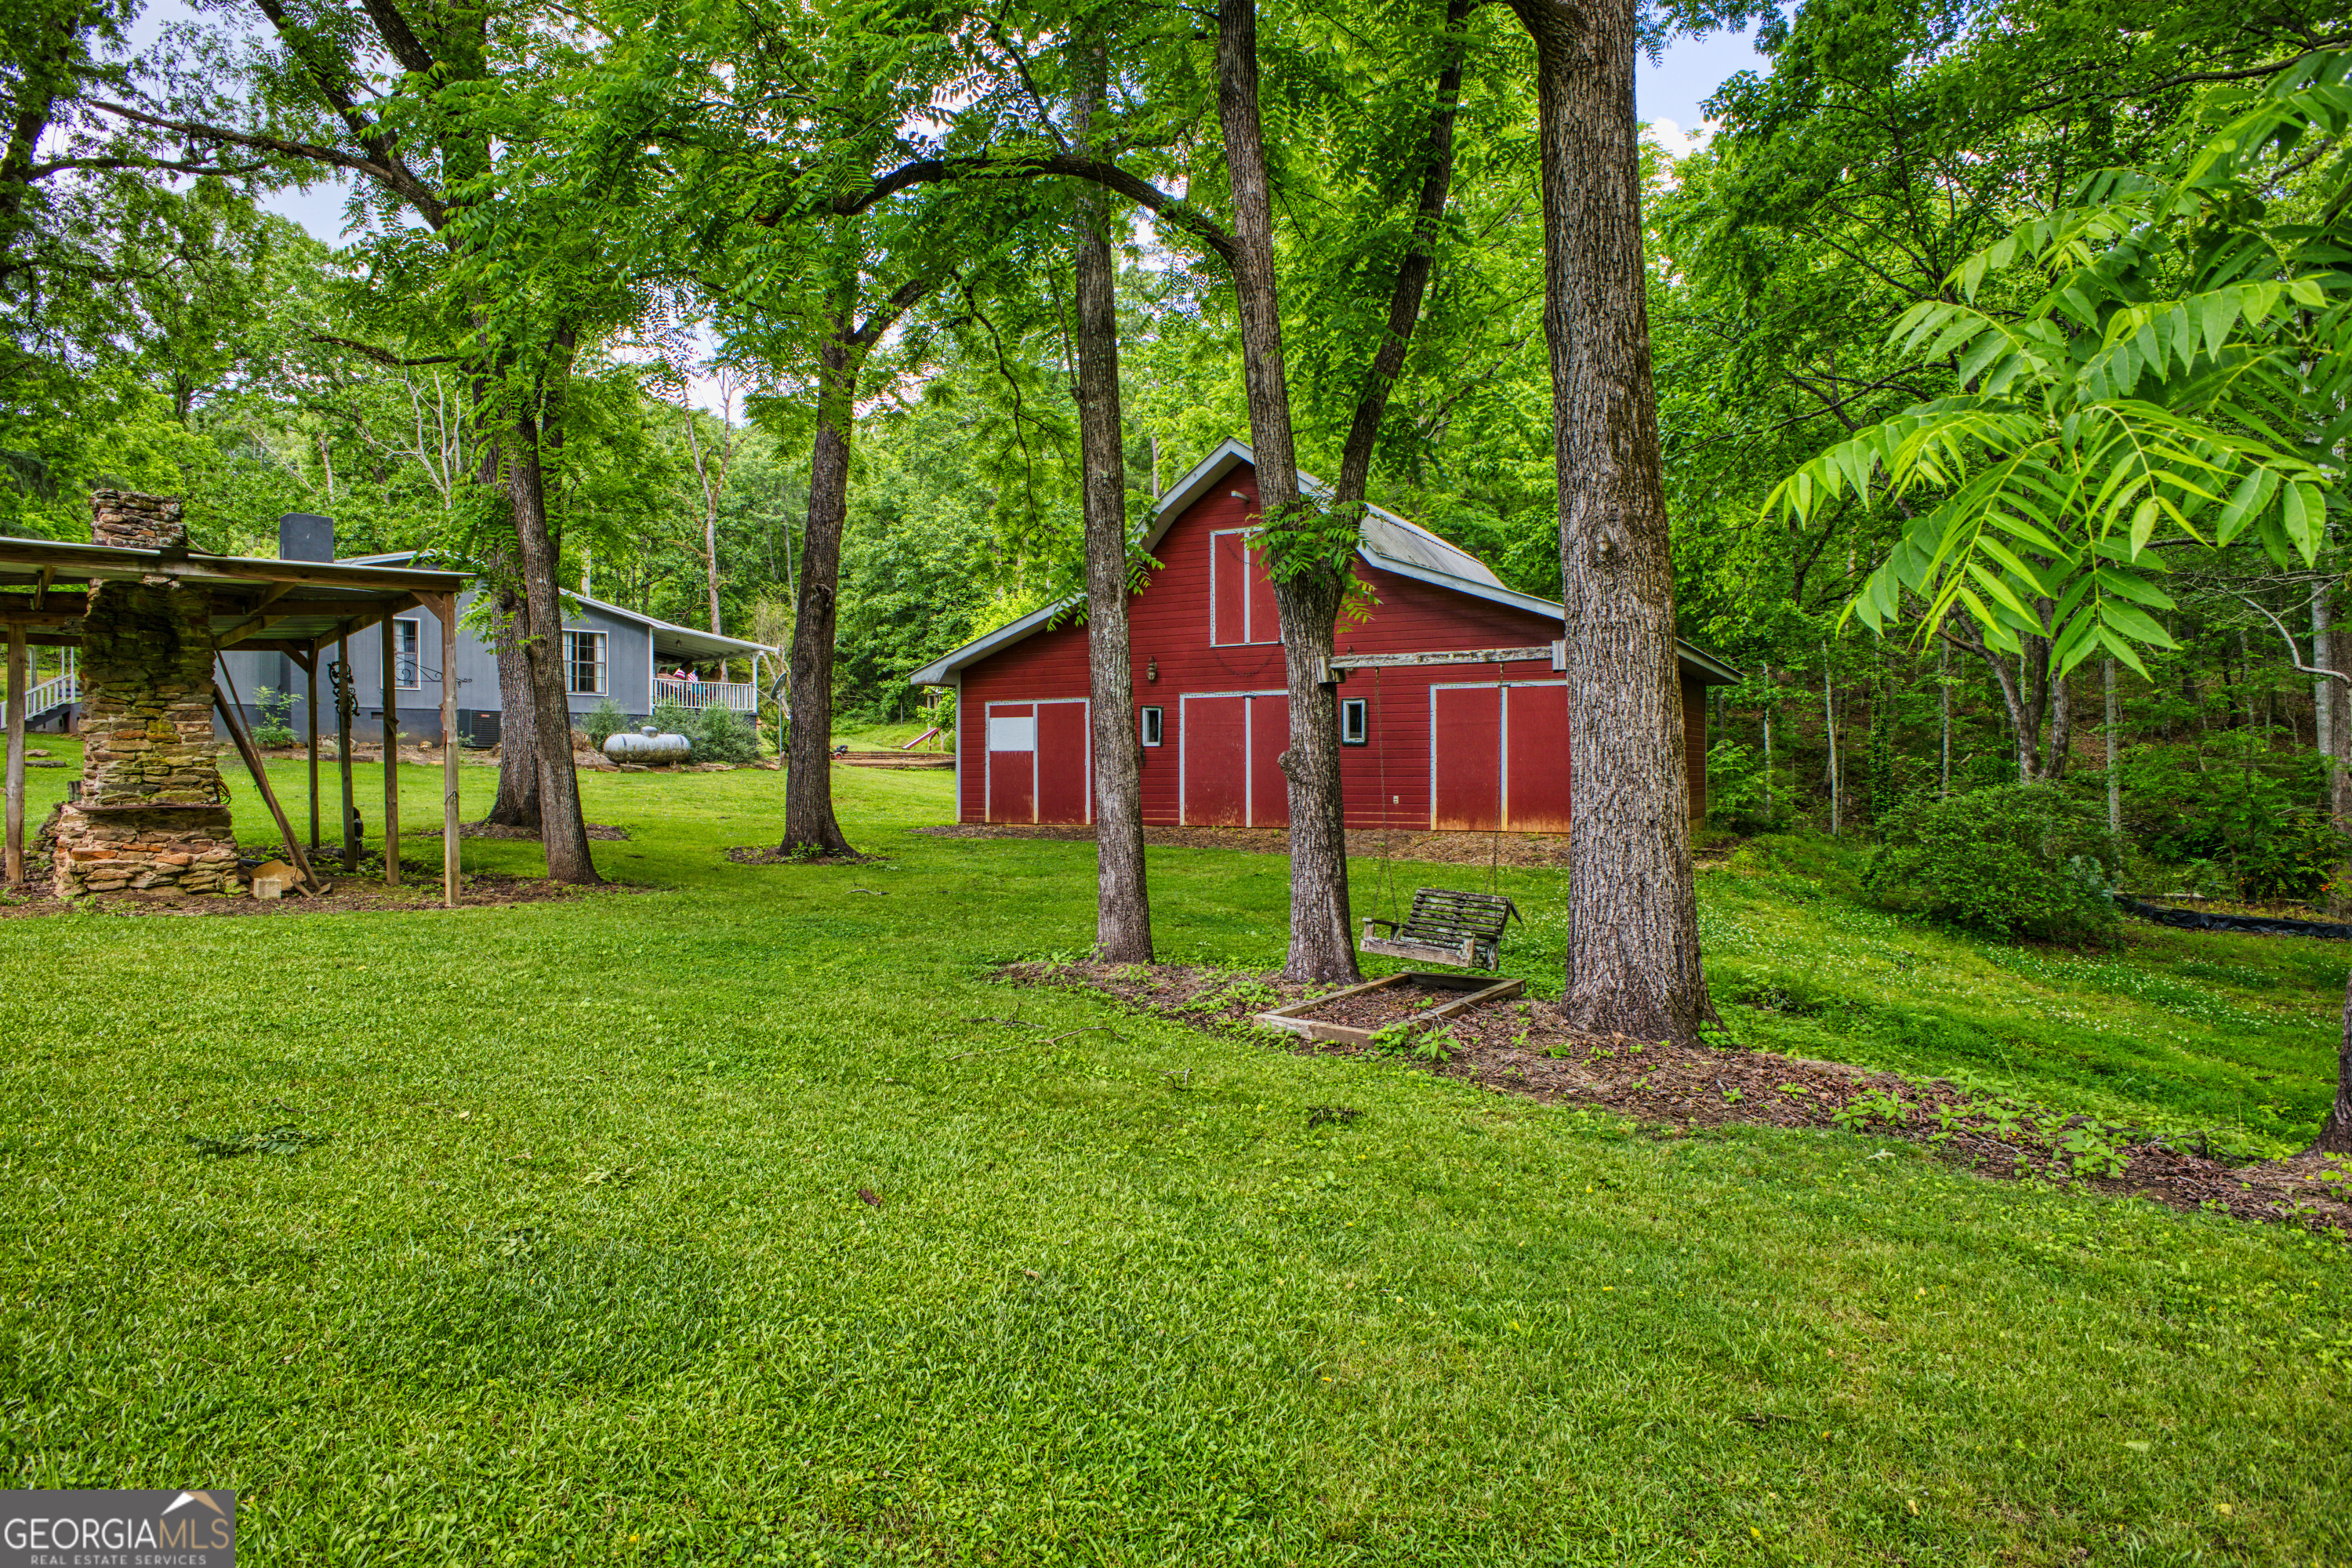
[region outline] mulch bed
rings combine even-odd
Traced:
[[[858,854],[812,856],[786,853],[774,845],[732,847],[723,851],[724,858],[735,864],[751,866],[852,866],[885,864],[884,858]]]
[[[542,837],[540,830],[520,826],[483,823],[461,824],[459,837],[464,839],[515,840],[539,842]],[[631,834],[625,826],[585,823],[586,837],[593,841],[631,841]],[[413,828],[404,825],[401,831],[404,838],[440,838],[442,835],[440,827]]]
[[[1308,1015],[1315,1021],[1374,1030],[1462,997],[1461,992],[1444,992],[1404,984],[1339,998]]]
[[[1349,829],[1346,847],[1349,856],[1383,856],[1426,863],[1568,868],[1570,841],[1565,835],[1373,829]],[[1224,849],[1269,854],[1288,854],[1287,829],[1146,826],[1146,845]],[[949,838],[1024,838],[1091,842],[1096,837],[1092,826],[1046,826],[957,824],[911,829],[916,833]]]
[[[167,889],[100,894],[77,902],[57,900],[44,888],[16,896],[0,894],[0,919],[93,914],[122,917],[286,916],[365,911],[441,912],[440,866],[403,859],[405,885],[399,890],[386,889],[378,875],[344,875],[321,868],[330,887],[324,895],[289,895],[278,900],[258,900],[246,895],[188,895]],[[551,880],[490,872],[461,873],[458,909],[467,909],[563,900],[593,890]]]
[[[1412,1065],[1504,1093],[1600,1107],[1675,1136],[1728,1123],[1851,1131],[1874,1140],[1912,1142],[1990,1177],[2041,1179],[2141,1195],[2182,1210],[2209,1209],[2352,1237],[2352,1159],[2305,1157],[2240,1167],[2209,1157],[2190,1140],[2163,1138],[1969,1095],[1954,1085],[1730,1047],[1683,1047],[1594,1035],[1570,1027],[1553,1003],[1524,999],[1486,1004],[1447,1021],[1448,1059]],[[1251,1016],[1316,993],[1278,977],[1180,966],[1021,963],[999,972],[1003,981],[1095,991],[1128,1006],[1206,1028],[1249,1029],[1255,1037],[1316,1054],[1377,1055],[1371,1047],[1273,1035],[1250,1024]],[[2102,1148],[2126,1162],[2120,1176],[2077,1170],[2100,1161]],[[2347,1179],[2320,1181],[2330,1169]]]

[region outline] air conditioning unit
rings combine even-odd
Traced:
[[[458,715],[458,734],[461,746],[472,749],[489,749],[499,745],[501,729],[501,713],[498,710],[461,710]]]

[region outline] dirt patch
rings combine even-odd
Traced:
[[[542,837],[541,831],[526,827],[484,823],[461,824],[459,835],[462,839],[515,840],[539,842]],[[632,836],[625,827],[611,825],[585,824],[586,837],[594,841],[630,841]],[[404,825],[402,830],[403,838],[441,838],[439,827],[412,828]]]
[[[74,916],[156,917],[248,916],[282,917],[361,911],[442,911],[440,866],[403,860],[404,886],[388,889],[378,875],[322,873],[329,882],[326,893],[261,901],[244,895],[186,895],[168,890],[119,892],[73,901],[58,900],[45,890],[13,896],[0,895],[0,919]],[[597,890],[567,884],[492,872],[461,873],[457,908],[463,909],[565,900]],[[650,890],[621,886],[623,891]]]
[[[1567,868],[1570,842],[1566,835],[1421,831],[1402,829],[1351,829],[1347,832],[1347,852],[1351,856],[1391,858],[1425,863]],[[1286,828],[1146,826],[1146,845],[1227,849],[1268,854],[1288,854]],[[913,829],[917,834],[952,838],[1025,838],[1093,842],[1093,826],[955,824]]]
[[[2352,1159],[2301,1159],[2240,1166],[2211,1156],[2199,1139],[2164,1136],[1969,1093],[1945,1080],[1917,1081],[1891,1074],[1728,1047],[1683,1047],[1592,1035],[1570,1026],[1552,1003],[1522,999],[1481,1005],[1407,1045],[1398,1059],[1501,1092],[1599,1107],[1675,1134],[1732,1122],[1847,1131],[1875,1140],[1903,1140],[1991,1177],[2037,1179],[2137,1194],[2183,1210],[2206,1209],[2352,1237]],[[999,972],[1010,983],[1091,990],[1130,1006],[1208,1028],[1251,1028],[1254,1037],[1318,1054],[1376,1056],[1372,1047],[1276,1036],[1249,1025],[1252,1015],[1328,990],[1292,984],[1279,978],[1181,966],[1024,963]]]
[[[731,847],[723,851],[725,858],[735,864],[751,866],[854,866],[887,864],[883,858],[857,854],[813,856],[800,853],[788,853],[772,845]]]
[[[1406,984],[1336,998],[1307,1015],[1312,1020],[1373,1031],[1462,997],[1462,993],[1439,991]]]

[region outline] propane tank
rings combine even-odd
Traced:
[[[610,760],[648,765],[681,763],[691,757],[692,744],[688,738],[679,734],[659,732],[655,726],[649,724],[634,732],[625,731],[614,731],[604,743],[604,752]]]

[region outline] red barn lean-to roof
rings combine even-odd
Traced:
[[[1287,726],[1285,679],[1268,582],[1248,536],[1256,514],[1255,473],[1247,444],[1227,439],[1160,498],[1143,548],[1159,561],[1130,607],[1137,714],[1146,740],[1143,792],[1147,823],[1268,826],[1285,820],[1283,781],[1273,764]],[[1357,705],[1354,740],[1341,749],[1348,825],[1556,831],[1566,827],[1566,684],[1545,662],[1356,671],[1340,697]],[[1022,617],[913,673],[911,683],[959,687],[965,714],[958,732],[959,819],[1084,823],[1092,815],[1087,767],[1085,628],[1066,619],[1074,599]],[[1368,619],[1339,627],[1339,652],[1376,653],[1546,645],[1559,637],[1561,605],[1507,588],[1483,562],[1427,530],[1378,508],[1368,509],[1355,569],[1377,600]],[[1740,672],[1688,643],[1680,643],[1694,808],[1704,804],[1703,687],[1738,680]]]

